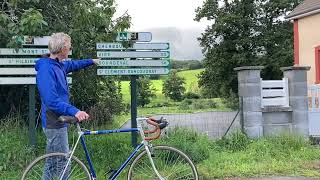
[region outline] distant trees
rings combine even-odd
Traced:
[[[302,0],[237,0],[230,1],[224,0],[205,0],[203,6],[196,9],[196,15],[195,20],[199,21],[202,19],[210,20],[212,23],[205,31],[199,39],[205,56],[204,61],[205,70],[200,77],[200,86],[206,89],[208,96],[216,96],[225,97],[229,96],[230,92],[237,93],[237,78],[233,68],[240,66],[259,65],[265,66],[263,73],[263,77],[270,79],[279,79],[281,75],[280,67],[293,65],[293,27],[291,23],[283,19],[293,8],[299,4]]]
[[[175,101],[180,101],[183,99],[183,95],[185,91],[185,86],[184,88],[185,80],[185,79],[179,76],[178,75],[176,70],[172,70],[168,76],[168,78],[164,81],[163,86],[163,94],[171,99]]]
[[[173,69],[184,70],[192,70],[199,69],[203,68],[203,65],[201,61],[195,60],[172,60],[171,63],[171,65]]]

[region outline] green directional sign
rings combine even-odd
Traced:
[[[152,66],[150,67],[159,66],[169,66],[170,62],[169,60],[100,60],[99,65],[100,66]]]
[[[126,48],[128,49],[133,50],[168,50],[170,46],[169,47],[169,43],[135,43],[131,46],[133,47]],[[101,50],[121,50],[126,49],[121,43],[97,43],[96,45],[96,49]]]
[[[133,68],[129,69],[98,69],[97,71],[97,75],[160,75],[167,74],[171,71],[167,68]]]
[[[169,51],[99,51],[98,50],[97,55],[99,58],[169,58],[170,56],[170,55]]]
[[[34,65],[36,60],[38,59],[36,58],[0,58],[0,65]]]

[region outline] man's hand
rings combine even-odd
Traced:
[[[101,59],[100,58],[98,59],[92,59],[95,65],[98,65]]]
[[[89,118],[89,116],[86,112],[82,111],[78,111],[75,115],[75,116],[78,120],[80,122]]]

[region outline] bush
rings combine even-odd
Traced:
[[[204,109],[217,108],[217,104],[214,100],[210,99],[184,99],[181,103],[179,107],[179,108],[184,110],[193,109]]]
[[[151,98],[155,96],[155,89],[151,84],[151,82],[149,78],[147,77],[140,77],[137,81],[137,100],[138,106],[139,106],[143,107],[151,102]]]
[[[196,93],[192,92],[188,92],[184,94],[184,98],[187,99],[199,99],[200,97],[200,95]]]
[[[171,99],[175,101],[180,101],[183,99],[183,95],[185,91],[185,86],[184,88],[185,80],[185,79],[177,75],[177,71],[174,70],[169,74],[168,79],[165,80],[163,84],[163,94]]]
[[[191,109],[192,101],[191,99],[184,99],[181,103],[179,107],[181,109],[186,110]]]

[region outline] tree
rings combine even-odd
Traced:
[[[199,21],[204,18],[211,21],[212,25],[207,27],[201,38],[199,38],[205,56],[204,61],[205,70],[200,77],[199,85],[207,90],[209,96],[217,96],[228,97],[230,91],[237,93],[237,79],[236,72],[232,69],[239,66],[262,65],[266,66],[263,72],[263,76],[268,79],[278,79],[282,76],[279,67],[292,65],[293,60],[292,45],[293,41],[292,34],[292,25],[289,21],[284,21],[283,17],[291,11],[301,0],[237,0],[231,1],[223,0],[208,0],[204,2],[203,6],[196,9],[196,15],[195,20]]]
[[[140,76],[138,80],[137,81],[137,96],[138,106],[142,106],[143,107],[151,102],[151,98],[155,96],[155,88],[153,87],[149,78],[145,76]]]
[[[183,99],[183,95],[185,91],[185,87],[183,86],[185,83],[185,79],[179,76],[178,75],[176,70],[172,70],[168,76],[168,78],[164,81],[163,86],[163,94],[171,99],[175,101],[180,101]]]
[[[0,3],[0,8],[2,8],[0,12],[0,46],[19,47],[19,38],[23,35],[29,35],[36,36],[49,35],[55,32],[64,32],[70,35],[72,39],[72,44],[74,48],[72,58],[76,59],[92,57],[96,57],[95,42],[105,42],[114,40],[116,32],[125,30],[130,27],[130,16],[126,14],[115,19],[113,17],[116,10],[114,0],[93,0],[89,1],[85,0],[54,0],[19,0],[11,1],[5,0]],[[92,112],[94,116],[102,121],[110,120],[113,115],[121,112],[123,108],[122,100],[120,92],[120,86],[116,84],[118,78],[110,77],[97,77],[95,67],[85,71],[81,71],[73,74],[73,83],[71,87],[72,99],[76,106],[84,110]],[[13,99],[12,96],[8,97],[9,93],[18,92],[21,90],[10,87],[4,87],[0,86],[1,97],[6,97],[6,99]],[[22,92],[12,104],[18,107],[20,106],[20,100],[24,98]],[[7,102],[0,98],[0,107],[5,107]]]

